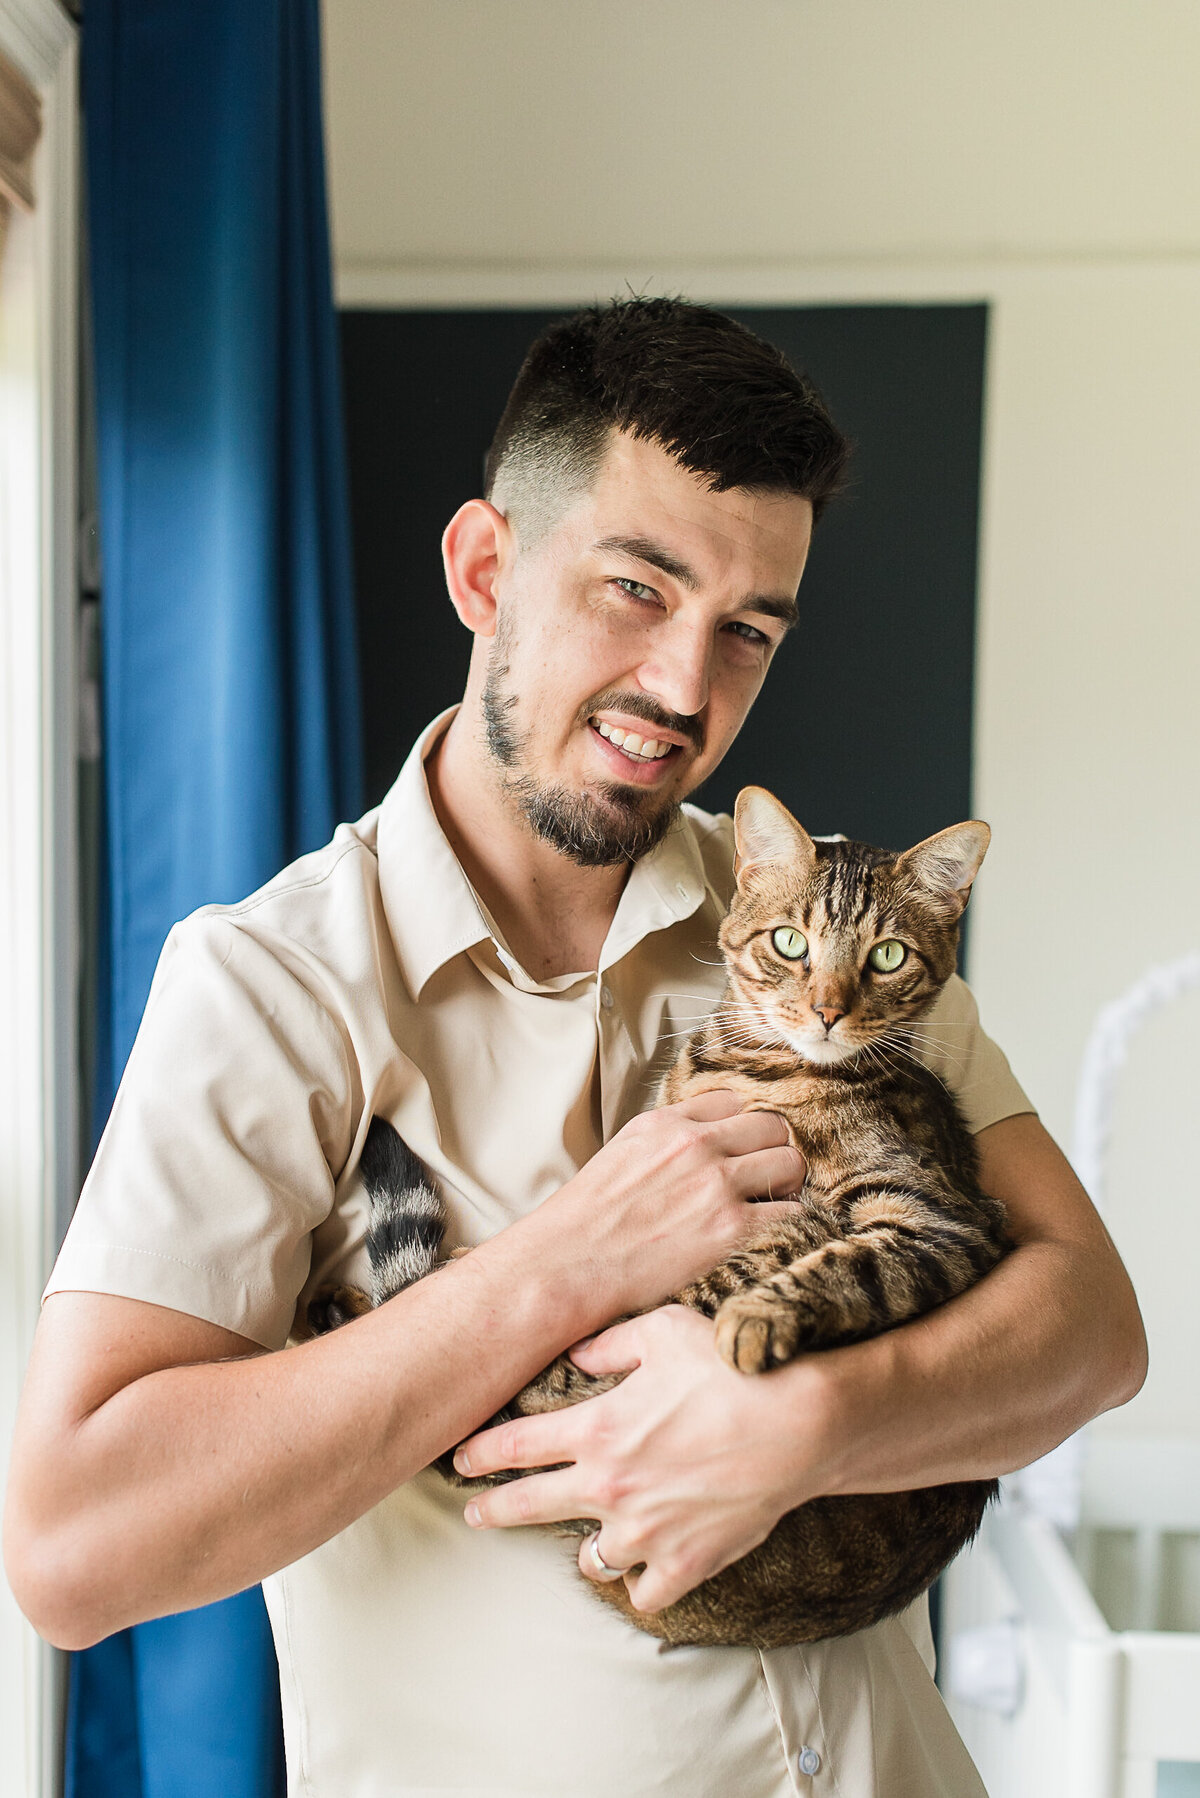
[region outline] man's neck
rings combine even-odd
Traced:
[[[501,775],[464,709],[459,711],[424,765],[434,811],[471,884],[490,913],[515,958],[533,979],[541,981],[563,974],[595,970],[629,872],[628,865],[585,869],[536,837],[503,789]]]

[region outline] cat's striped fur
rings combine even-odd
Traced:
[[[359,1166],[371,1200],[371,1225],[367,1240],[373,1303],[378,1306],[388,1297],[421,1279],[437,1265],[445,1229],[445,1207],[424,1166],[395,1131],[381,1121],[373,1118]]]
[[[998,1262],[1006,1247],[1003,1208],[979,1188],[974,1144],[948,1091],[918,1058],[924,1017],[954,968],[959,918],[989,838],[986,825],[957,825],[900,856],[849,841],[814,842],[769,793],[747,788],[737,806],[738,890],[719,935],[729,983],[718,1008],[685,1045],[662,1085],[659,1103],[672,1103],[714,1087],[743,1092],[749,1105],[781,1113],[808,1162],[808,1175],[792,1221],[771,1230],[681,1293],[678,1300],[714,1319],[716,1348],[731,1365],[755,1375],[805,1352],[862,1340],[913,1318],[966,1289]],[[633,1611],[623,1582],[593,1588],[638,1627],[671,1642],[772,1647],[855,1631],[901,1609],[921,1592],[976,1530],[996,1483],[980,1480],[917,1491],[816,1499],[783,1517],[765,1543],[656,1616]],[[441,1202],[423,1170],[387,1124],[373,1120],[363,1165],[373,1205],[369,1246],[377,1303],[435,1266],[443,1228]],[[504,1416],[549,1410],[593,1396],[615,1382],[589,1378],[563,1356],[513,1399]],[[561,1525],[565,1533],[591,1531],[592,1522]]]

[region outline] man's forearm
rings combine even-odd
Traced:
[[[1022,1467],[1049,1450],[1100,1411],[1125,1401],[1135,1389],[1128,1342],[1123,1350],[1069,1290],[1083,1271],[1069,1249],[1059,1244],[1035,1244],[1015,1251],[980,1287],[914,1323],[863,1344],[830,1353],[825,1366],[830,1415],[838,1420],[823,1490],[833,1492],[883,1491],[994,1476]]]
[[[122,1383],[119,1365],[106,1372],[113,1394],[66,1426],[19,1445],[23,1488],[11,1496],[8,1548],[17,1593],[43,1633],[60,1646],[79,1647],[131,1622],[211,1601],[255,1582],[326,1541],[486,1418],[557,1352],[595,1321],[563,1272],[550,1282],[515,1261],[521,1243],[498,1239],[483,1252],[466,1258],[328,1337],[274,1354],[162,1367]],[[148,1332],[174,1318],[157,1307],[136,1307]],[[29,1374],[32,1387],[48,1374],[36,1355]],[[149,1339],[131,1345],[132,1354],[154,1353]],[[56,1307],[86,1295],[64,1294],[49,1303]]]
[[[787,1207],[753,1202],[761,1190],[790,1191],[805,1171],[778,1116],[743,1110],[734,1095],[714,1093],[634,1119],[555,1195],[480,1247],[333,1335],[277,1354],[252,1354],[245,1338],[155,1305],[76,1291],[52,1297],[40,1323],[15,1439],[5,1534],[6,1567],[19,1602],[42,1632],[62,1646],[79,1646],[129,1622],[206,1602],[244,1587],[320,1545],[488,1418],[561,1350],[624,1311],[642,1310],[700,1275]]]

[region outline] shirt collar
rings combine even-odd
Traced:
[[[539,986],[515,966],[506,947],[497,939],[435,813],[429,793],[424,763],[458,709],[454,706],[435,719],[420,736],[381,807],[378,834],[381,893],[388,924],[409,989],[417,999],[437,969],[481,942],[492,942],[515,983],[532,990],[557,991],[562,979]],[[616,964],[647,935],[687,918],[702,904],[706,890],[703,862],[687,812],[680,813],[659,845],[635,864],[621,896],[600,957],[600,973]]]
[[[706,895],[705,873],[699,847],[687,812],[681,811],[659,845],[635,864],[621,896],[600,957],[600,973],[617,963],[647,936],[693,915]]]
[[[389,928],[410,991],[418,998],[432,975],[448,961],[491,935],[468,880],[436,816],[428,790],[424,763],[458,709],[453,707],[439,715],[419,737],[381,807],[378,831],[378,847],[381,894]]]

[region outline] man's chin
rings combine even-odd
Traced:
[[[651,795],[638,788],[613,785],[579,794],[561,786],[537,784],[527,777],[513,785],[522,814],[537,837],[580,866],[598,868],[634,862],[650,852],[667,834],[679,813],[678,801]]]

